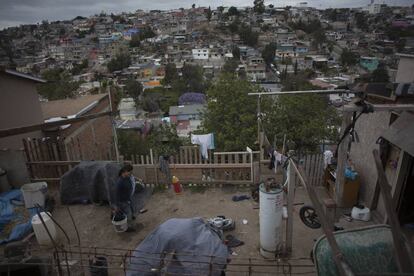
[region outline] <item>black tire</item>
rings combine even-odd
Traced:
[[[321,228],[321,225],[319,221],[318,217],[314,208],[306,205],[302,207],[301,208],[299,212],[300,217],[303,223],[310,228],[315,229]]]

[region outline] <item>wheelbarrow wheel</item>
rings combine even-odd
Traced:
[[[306,206],[301,207],[299,214],[302,221],[305,225],[313,229],[317,229],[321,227],[318,217],[314,208],[310,206],[304,205]]]

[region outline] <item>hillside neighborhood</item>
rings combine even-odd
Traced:
[[[39,275],[408,275],[414,275],[414,206],[412,199],[414,182],[414,6],[395,6],[375,0],[355,8],[317,8],[303,2],[281,7],[256,0],[248,7],[195,5],[169,10],[138,10],[119,13],[103,12],[85,17],[80,15],[70,20],[46,21],[0,29],[0,244],[4,261],[0,261],[0,275],[29,275],[31,269]],[[28,203],[28,185],[42,195],[39,205]],[[120,213],[125,226],[124,230],[116,219]],[[130,193],[126,199],[120,193]]]

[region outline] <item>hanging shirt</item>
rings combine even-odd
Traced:
[[[192,134],[191,137],[191,143],[199,145],[200,147],[201,154],[203,158],[208,159],[208,149],[215,149],[214,140],[214,134],[212,133],[208,133],[210,134],[196,135]]]
[[[327,149],[324,153],[324,168],[325,168],[329,165],[331,164],[333,155],[332,151],[328,150]]]

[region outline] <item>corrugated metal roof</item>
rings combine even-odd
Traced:
[[[46,83],[46,80],[40,78],[27,74],[23,73],[13,70],[9,69],[5,69],[4,72],[11,75],[18,77],[27,79],[33,81],[42,83]]]
[[[169,111],[169,116],[184,115],[199,114],[205,111],[205,107],[206,106],[197,104],[198,105],[192,105],[174,106],[170,106]]]

